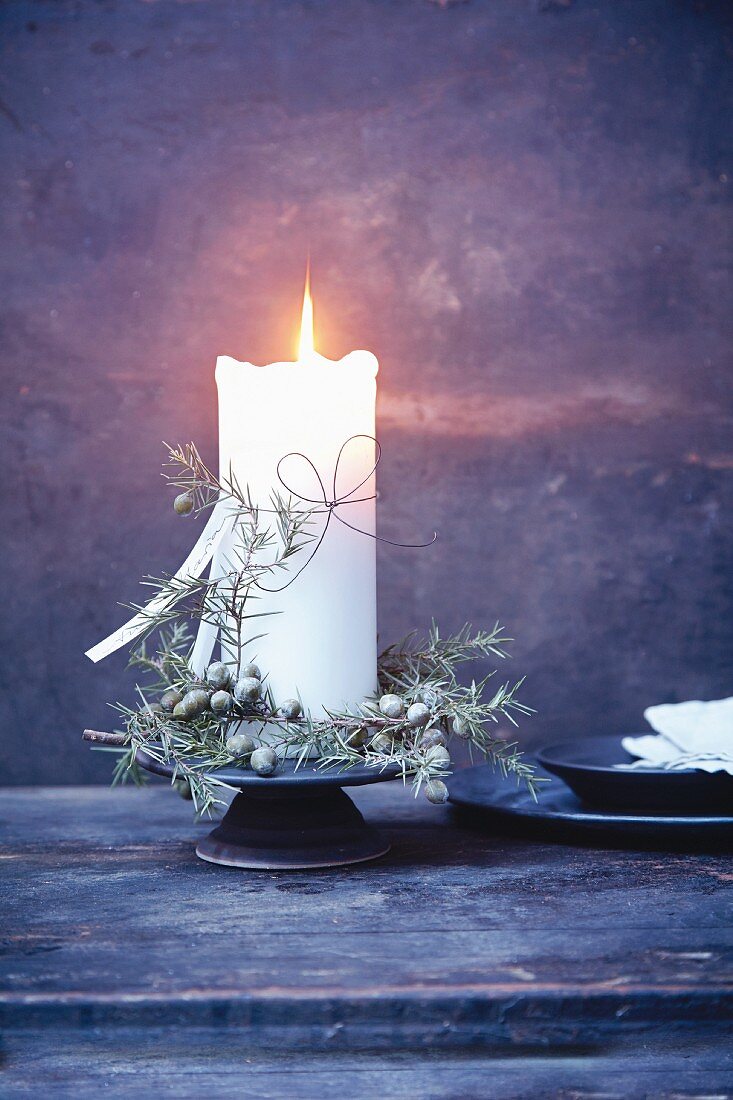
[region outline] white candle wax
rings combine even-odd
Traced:
[[[332,515],[323,543],[297,578],[283,588],[316,545],[311,542],[291,558],[287,570],[280,569],[262,581],[269,588],[283,589],[274,594],[254,590],[249,610],[267,616],[247,620],[248,635],[266,634],[241,649],[240,662],[256,661],[271,688],[276,702],[299,696],[315,718],[322,717],[324,708],[336,710],[355,705],[376,690],[376,561],[375,528],[375,500],[341,504],[336,510],[347,522],[370,534],[353,532]],[[277,475],[278,461],[291,452],[301,452],[313,462],[323,481],[329,502],[332,498],[334,471],[341,446],[352,436],[372,437],[352,439],[341,454],[335,496],[368,497],[375,493],[374,448],[377,359],[370,352],[356,351],[335,363],[311,351],[305,361],[273,364],[261,367],[225,356],[218,358],[216,372],[219,397],[220,478],[225,480],[232,474],[241,487],[249,487],[254,504],[269,510],[273,489],[285,493]],[[315,476],[303,458],[290,458],[280,470],[294,493],[315,499],[321,494]],[[236,531],[223,539],[214,558],[211,577],[223,576],[236,558]],[[328,518],[325,505],[308,530],[319,536]],[[262,524],[272,523],[274,517],[263,510]],[[237,655],[225,652],[228,661]]]

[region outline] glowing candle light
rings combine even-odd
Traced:
[[[298,347],[298,362],[304,363],[312,360],[315,351],[314,340],[314,328],[313,305],[310,287],[310,263],[306,270],[306,277],[303,300],[300,333]]]
[[[221,355],[215,371],[219,397],[220,476],[249,487],[254,505],[269,510],[273,491],[284,492],[277,473],[278,462],[290,452],[300,452],[314,462],[330,499],[372,497],[375,491],[373,472],[377,359],[368,351],[353,351],[337,362],[323,357],[314,349],[312,297],[307,273],[297,360],[260,366]],[[249,619],[252,634],[265,634],[242,647],[240,662],[256,661],[267,678],[276,702],[297,694],[317,718],[327,709],[353,706],[376,690],[376,553],[374,540],[332,519],[322,543],[305,569],[285,588],[290,577],[282,571],[264,583],[282,590],[274,593],[253,590],[252,612],[267,617]],[[305,461],[291,458],[280,469],[294,493],[314,499],[321,494],[316,477]],[[339,515],[363,531],[375,534],[375,499],[339,504]],[[212,568],[212,576],[225,576],[237,555],[237,529],[220,542]],[[319,536],[329,516],[325,506],[313,520],[312,533]],[[290,573],[293,577],[311,550],[307,547],[291,558]],[[231,661],[238,655],[225,650],[224,658]],[[334,492],[333,478],[338,460],[338,477]]]

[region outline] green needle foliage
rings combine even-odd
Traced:
[[[125,726],[118,734],[120,747],[113,783],[145,781],[136,756],[140,752],[172,769],[172,782],[193,802],[198,815],[211,814],[231,789],[216,772],[223,767],[248,767],[250,752],[235,756],[229,738],[244,729],[255,745],[268,744],[281,760],[294,756],[297,768],[315,757],[318,768],[347,769],[356,766],[397,769],[405,782],[409,779],[416,794],[425,785],[433,802],[443,800],[441,779],[451,773],[450,743],[463,740],[471,754],[523,782],[534,795],[539,781],[512,741],[505,740],[496,726],[502,719],[515,726],[517,718],[532,711],[516,697],[522,682],[495,681],[496,670],[467,684],[459,675],[468,663],[505,660],[507,638],[497,623],[491,631],[474,630],[467,624],[458,633],[442,637],[435,622],[424,639],[414,634],[382,651],[378,660],[378,691],[352,710],[328,713],[316,720],[306,711],[286,718],[264,680],[258,698],[240,703],[232,693],[228,711],[223,715],[206,706],[191,716],[172,712],[171,694],[178,699],[197,689],[211,701],[213,687],[197,677],[189,664],[193,643],[191,623],[216,624],[225,654],[230,654],[228,691],[240,678],[239,655],[266,631],[255,621],[265,616],[257,610],[258,593],[278,588],[278,574],[287,574],[290,560],[315,540],[308,528],[318,508],[303,509],[294,501],[274,493],[269,509],[258,508],[232,476],[219,481],[207,467],[193,444],[169,449],[167,480],[186,495],[185,509],[199,513],[227,500],[236,532],[237,553],[218,574],[205,578],[146,577],[145,582],[165,599],[150,617],[149,627],[130,655],[130,664],[142,674],[137,706],[114,705]],[[383,696],[397,697],[388,707]]]

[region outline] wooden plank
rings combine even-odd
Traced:
[[[724,856],[592,849],[533,843],[478,833],[456,823],[447,808],[429,806],[393,784],[353,793],[368,818],[388,832],[394,847],[387,857],[373,864],[341,870],[299,873],[242,873],[209,866],[192,857],[194,841],[210,825],[191,823],[190,806],[165,788],[108,792],[95,788],[57,788],[28,796],[16,791],[5,792],[0,807],[0,826],[4,840],[4,873],[21,894],[62,871],[68,882],[66,914],[89,914],[93,899],[104,908],[111,876],[119,888],[111,891],[115,911],[123,914],[141,889],[159,891],[162,881],[188,898],[214,888],[219,902],[206,918],[230,928],[233,912],[240,927],[250,922],[261,928],[261,915],[276,904],[279,931],[322,930],[336,920],[342,930],[396,931],[395,919],[409,912],[415,929],[460,927],[614,928],[731,927],[733,912],[730,861]],[[19,913],[26,903],[18,896]]]
[[[428,1100],[462,1097],[566,1097],[575,1100],[652,1100],[656,1097],[724,1098],[730,1094],[733,1071],[731,1051],[696,1043],[682,1051],[669,1047],[653,1053],[639,1047],[632,1056],[615,1052],[569,1053],[551,1056],[540,1051],[518,1058],[503,1054],[488,1059],[474,1052],[459,1054],[422,1050],[418,1058],[412,1051],[385,1054],[281,1052],[274,1056],[231,1032],[187,1030],[185,1034],[125,1029],[82,1037],[55,1031],[13,1033],[4,1047],[4,1069],[0,1082],[7,1095],[31,1095],[74,1096],[75,1100],[98,1097],[103,1090],[126,1097],[158,1095],[186,1098],[209,1094],[218,1097],[252,1095],[261,1100],[343,1100],[346,1090],[351,1100],[379,1096]]]
[[[353,996],[367,996],[373,987],[397,995],[409,990],[416,995],[495,989],[508,996],[534,991],[552,996],[558,993],[704,992],[715,989],[733,991],[733,932],[676,931],[663,934],[640,931],[630,940],[624,931],[578,932],[529,930],[443,931],[432,937],[422,932],[368,933],[281,933],[277,931],[187,931],[171,920],[155,927],[141,920],[139,927],[120,926],[118,934],[106,925],[100,926],[91,915],[88,921],[51,934],[13,930],[4,943],[4,957],[0,962],[0,988],[6,997],[25,998],[30,1005],[58,996],[79,1001],[88,996],[102,1000],[121,994],[143,998],[150,990],[153,976],[155,992],[195,997],[201,992],[218,996],[234,995],[242,988],[267,998],[303,993],[327,997],[347,989]]]
[[[2,852],[4,940],[0,963],[0,1017],[6,1027],[208,1027],[218,1022],[280,1049],[385,1049],[411,1046],[521,1048],[636,1041],[674,1032],[682,1043],[729,1028],[733,1002],[730,867],[722,856],[596,850],[494,838],[456,824],[449,810],[427,806],[391,784],[357,793],[360,808],[392,836],[394,851],[380,863],[336,871],[243,873],[200,863],[193,855],[193,837],[209,826],[192,826],[189,807],[167,789],[109,791],[88,789],[4,793],[0,810],[5,845]]]

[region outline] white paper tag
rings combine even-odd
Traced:
[[[211,560],[222,538],[234,522],[231,501],[227,500],[216,504],[204,528],[189,555],[175,574],[176,579],[200,577]],[[156,615],[175,601],[171,596],[159,594],[148,603],[145,608],[112,634],[88,650],[85,655],[92,661],[96,663],[137,638],[150,625],[150,617]],[[217,627],[213,627],[214,633],[211,644],[213,650]],[[208,638],[208,631],[201,647],[202,652]]]
[[[203,678],[210,661],[219,631],[218,624],[208,621],[200,623],[189,663],[192,670],[196,676]]]

